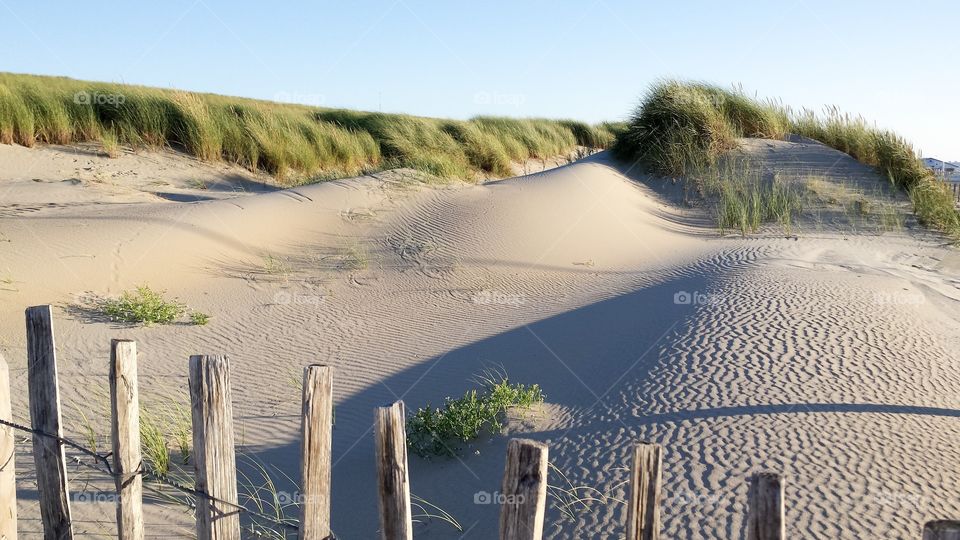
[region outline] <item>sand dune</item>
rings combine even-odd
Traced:
[[[342,539],[375,537],[376,511],[371,425],[373,407],[402,398],[413,408],[473,389],[472,377],[489,367],[503,368],[514,381],[541,384],[548,401],[536,415],[513,420],[506,431],[549,442],[552,463],[576,485],[589,485],[610,496],[562,515],[558,499],[551,499],[546,532],[550,538],[608,538],[623,533],[627,450],[638,439],[665,445],[665,523],[667,538],[737,538],[743,534],[748,474],[764,468],[786,473],[788,534],[804,538],[916,538],[923,521],[960,515],[960,500],[947,495],[960,479],[960,399],[954,390],[960,381],[960,256],[933,237],[916,233],[858,234],[805,224],[796,237],[773,231],[752,238],[718,237],[701,209],[677,206],[659,180],[637,178],[602,154],[551,171],[479,185],[426,186],[396,172],[220,200],[74,205],[0,217],[0,346],[12,369],[16,418],[27,419],[23,307],[54,302],[67,425],[76,426],[76,407],[94,409],[105,392],[109,338],[126,336],[140,343],[142,392],[147,401],[186,394],[186,357],[200,352],[231,355],[238,436],[243,451],[297,477],[299,392],[292,381],[307,362],[329,363],[337,369],[333,526]],[[475,503],[474,494],[498,490],[507,438],[482,439],[459,459],[412,460],[412,491],[456,516],[465,532],[433,519],[417,526],[417,538],[494,538],[498,507]],[[214,316],[209,327],[128,328],[100,320],[82,309],[84,294],[115,294],[145,282]],[[851,164],[823,161],[832,150],[779,141],[775,146],[746,149],[804,157],[802,168],[839,185],[848,181]],[[113,527],[110,503],[74,503],[83,533],[101,535]],[[188,535],[192,518],[158,501],[149,506],[148,527]],[[21,491],[21,524],[27,538],[41,530],[27,472]],[[16,184],[39,200],[53,183]],[[17,458],[20,472],[31,469],[27,444]]]

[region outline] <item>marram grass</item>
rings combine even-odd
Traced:
[[[137,86],[79,81],[66,78],[0,73],[0,143],[32,146],[39,143],[58,144],[99,141],[108,155],[117,155],[121,148],[176,148],[202,160],[234,162],[252,170],[264,171],[289,184],[341,177],[384,168],[409,167],[443,178],[473,179],[479,176],[509,176],[511,162],[568,154],[580,146],[601,149],[613,143],[618,124],[590,125],[577,121],[480,117],[464,121],[330,109]]]
[[[926,227],[943,232],[955,240],[960,240],[960,215],[946,186],[930,171],[924,167],[912,145],[894,132],[877,128],[862,118],[843,114],[834,108],[828,108],[823,116],[804,109],[799,113],[770,100],[763,101],[748,95],[738,88],[727,90],[707,83],[664,80],[653,85],[622,131],[618,132],[614,150],[621,157],[641,164],[651,172],[667,176],[685,176],[716,168],[722,155],[736,146],[736,139],[742,137],[781,139],[791,133],[813,139],[849,155],[866,165],[873,167],[885,178],[909,194],[919,221]],[[721,204],[724,222],[736,229],[753,229],[754,214],[743,212],[742,197],[726,197]],[[783,198],[768,192],[773,199]]]

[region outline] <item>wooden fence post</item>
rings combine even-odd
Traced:
[[[190,357],[189,368],[189,383],[191,400],[196,490],[207,495],[197,497],[197,540],[240,540],[240,523],[232,411],[232,401],[228,358],[220,355],[208,356],[195,355]]]
[[[662,447],[654,444],[638,444],[634,449],[631,473],[631,489],[628,507],[627,540],[659,540],[661,531],[660,507],[662,472]]]
[[[502,500],[500,518],[500,540],[541,540],[543,530],[547,485],[548,447],[540,442],[522,439],[511,439],[508,444],[505,469],[500,496]]]
[[[941,520],[927,522],[924,526],[922,540],[960,540],[960,521]]]
[[[299,534],[300,540],[325,540],[331,538],[330,515],[332,420],[332,409],[333,405],[332,388],[333,367],[318,365],[309,365],[304,371],[302,398],[302,467],[301,514]]]
[[[779,474],[771,472],[761,472],[754,476],[749,499],[748,540],[783,540],[785,533],[784,508],[784,481]]]
[[[144,530],[142,510],[142,461],[139,428],[139,403],[136,343],[128,340],[112,340],[109,377],[111,405],[111,431],[114,475],[118,499],[116,508],[119,540],[143,540]]]
[[[17,516],[16,493],[15,464],[15,441],[14,432],[12,427],[0,425],[0,539],[8,539],[12,540],[17,538]],[[0,420],[13,421],[11,408],[9,370],[5,361],[0,354]]]
[[[375,414],[375,438],[378,480],[378,495],[381,531],[383,540],[412,540],[412,518],[405,427],[405,409],[402,401],[398,401],[390,406],[377,408]]]
[[[63,437],[52,314],[50,305],[26,308],[26,319],[29,403],[32,429],[47,435],[33,434],[32,440],[42,524],[45,537],[59,540],[72,539],[73,535],[64,447],[61,441]]]

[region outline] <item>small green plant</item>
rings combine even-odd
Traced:
[[[270,275],[288,275],[291,271],[290,265],[284,258],[268,253],[263,256],[263,271]]]
[[[204,326],[208,324],[211,318],[208,314],[201,312],[194,311],[189,314],[191,324],[199,326]]]
[[[442,408],[434,408],[429,405],[417,410],[407,421],[408,446],[420,456],[456,456],[460,445],[477,438],[482,432],[498,433],[503,427],[503,420],[506,413],[512,410],[525,410],[543,402],[544,396],[538,385],[511,384],[505,376],[493,378],[486,376],[482,382],[484,387],[480,390],[470,390],[461,398],[446,398]]]
[[[202,190],[208,190],[209,186],[205,179],[194,179],[187,182],[187,186],[193,189]]]
[[[173,322],[185,312],[187,306],[175,301],[169,301],[164,298],[162,292],[153,290],[149,286],[143,285],[132,291],[124,291],[118,299],[108,299],[103,302],[101,308],[105,314],[115,321],[148,325],[155,324],[168,324]]]

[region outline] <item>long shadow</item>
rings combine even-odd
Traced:
[[[683,326],[696,307],[675,303],[675,295],[682,291],[705,291],[709,283],[703,275],[681,277],[499,333],[422,361],[356,393],[337,399],[333,459],[333,502],[334,528],[342,538],[375,538],[377,523],[375,464],[371,431],[374,408],[403,398],[409,409],[442,403],[446,396],[457,396],[477,386],[474,377],[490,367],[502,368],[514,382],[541,384],[551,409],[559,409],[559,414],[571,415],[606,407],[606,397],[615,394],[617,385],[645,378],[659,356],[657,347]],[[487,438],[466,449],[461,457],[427,460],[411,455],[411,491],[444,508],[455,508],[464,529],[472,528],[465,538],[496,538],[498,507],[494,504],[474,504],[475,494],[499,491],[506,437]],[[298,479],[299,441],[253,451],[257,458],[280,468],[283,473]],[[458,538],[450,526],[435,519],[417,527],[418,538]],[[267,421],[249,418],[242,420],[253,426]],[[546,426],[535,428],[549,433],[549,419]],[[534,438],[543,438],[536,433],[524,433]],[[296,489],[288,484],[280,489]]]

